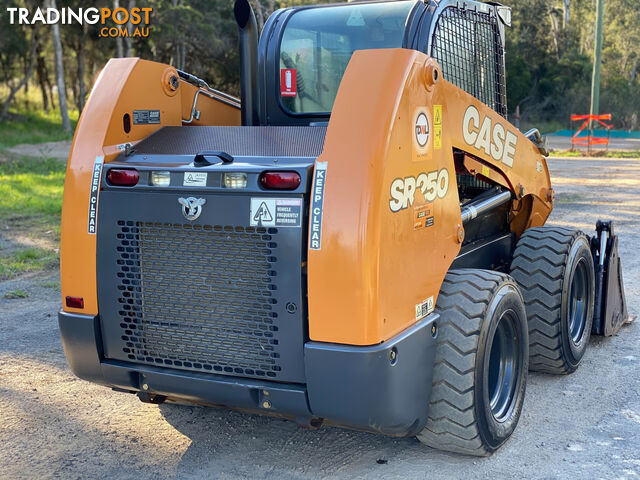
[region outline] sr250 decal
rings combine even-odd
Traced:
[[[395,179],[392,183],[390,189],[390,196],[389,207],[394,213],[407,208],[413,205],[416,191],[420,190],[428,203],[432,202],[437,198],[443,199],[447,193],[449,185],[449,173],[447,169],[433,171],[428,173],[421,173],[416,177],[410,176],[408,177]]]

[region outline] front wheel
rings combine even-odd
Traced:
[[[435,309],[439,313],[436,356],[427,425],[417,438],[431,447],[459,453],[482,456],[490,454],[503,444],[513,432],[518,422],[524,399],[528,366],[528,332],[524,303],[516,282],[507,275],[490,271],[470,270],[453,270],[446,275]]]
[[[544,226],[526,230],[518,242],[511,266],[511,274],[518,283],[524,298],[528,316],[530,347],[530,369],[547,373],[566,374],[575,371],[584,355],[589,341],[592,326],[595,291],[595,273],[589,242],[584,233],[570,228]]]

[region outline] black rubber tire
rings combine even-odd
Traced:
[[[586,350],[590,336],[593,318],[595,279],[594,267],[588,238],[581,231],[560,227],[538,227],[528,229],[518,241],[511,266],[511,274],[518,283],[524,298],[529,324],[530,358],[529,365],[531,370],[555,374],[567,374],[576,370]],[[571,314],[578,310],[572,306],[572,285],[583,284],[582,312],[584,316],[579,329],[571,319],[577,317]]]
[[[528,336],[525,307],[516,282],[506,274],[482,270],[463,269],[450,271],[445,278],[437,302],[436,310],[440,315],[437,325],[437,346],[428,418],[425,428],[417,436],[420,441],[434,448],[470,455],[483,456],[489,455],[504,443],[515,429],[519,419],[524,399],[528,366]],[[496,334],[504,328],[503,320],[513,327],[513,360],[511,381],[507,383],[503,412],[496,419],[489,396],[491,383],[499,386],[501,380],[490,382],[489,377],[494,341],[505,336]],[[507,371],[501,368],[493,371]]]

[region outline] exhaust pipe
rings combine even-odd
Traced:
[[[241,105],[241,117],[243,126],[258,126],[257,66],[258,32],[256,18],[252,8],[248,0],[235,0],[234,13],[239,29],[240,63]]]

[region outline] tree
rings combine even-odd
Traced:
[[[92,79],[111,57],[135,56],[173,65],[201,77],[214,87],[235,95],[239,93],[238,31],[233,15],[233,0],[65,0],[64,5],[72,8],[103,7],[113,8],[153,7],[149,37],[128,37],[106,38],[100,35],[101,25],[68,25],[51,26],[51,36],[44,25],[8,25],[5,12],[8,7],[25,7],[32,11],[44,1],[49,6],[49,0],[0,0],[0,116],[14,110],[29,84],[38,89],[43,109],[54,107],[53,85],[57,84],[61,114],[68,130],[67,88],[72,96],[73,109],[82,110]],[[581,113],[587,103],[593,54],[595,9],[593,0],[504,0],[513,10],[513,27],[507,28],[506,59],[508,104],[512,113],[519,104],[524,125],[547,121],[566,124],[570,113]],[[634,112],[640,113],[640,24],[636,17],[638,0],[606,0],[605,7],[601,110],[613,113],[617,126],[629,126]],[[306,4],[331,2],[335,0],[250,0],[261,31],[275,9]],[[131,33],[137,27],[128,23],[119,27]]]
[[[0,119],[5,119],[8,115],[10,106],[16,94],[23,88],[27,86],[33,72],[36,59],[39,41],[37,28],[33,28],[31,38],[31,47],[29,57],[27,70],[22,79],[16,86],[10,86],[9,94],[3,104],[2,109],[0,112]]]
[[[117,36],[116,39],[116,55],[119,59],[120,58],[124,57],[124,53],[123,40],[121,36]],[[119,0],[113,0],[113,11],[115,11],[120,7]]]
[[[133,57],[133,45],[132,47],[133,42],[131,36],[134,30],[134,27],[130,18],[128,23],[127,21],[126,29],[128,34],[125,38],[125,44],[126,48],[125,55],[127,57]],[[136,0],[129,0],[128,7],[130,12],[136,6]]]
[[[66,92],[65,81],[65,76],[62,52],[62,45],[60,35],[60,30],[59,25],[56,23],[52,25],[52,33],[55,61],[56,81],[58,89],[58,95],[62,120],[62,126],[65,132],[71,133],[71,125],[68,112]],[[49,0],[50,8],[56,8],[56,0]]]

